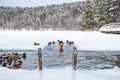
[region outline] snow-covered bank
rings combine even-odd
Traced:
[[[112,23],[104,25],[98,30],[102,32],[103,31],[109,32],[112,31],[119,31],[120,33],[120,23]]]
[[[75,42],[75,47],[76,45],[79,50],[97,51],[120,51],[120,35],[106,34],[105,34],[98,32],[89,32],[73,31],[0,31],[0,49],[15,49],[20,50],[18,49],[31,50],[37,50],[38,47],[40,47],[44,48],[44,46],[46,46],[49,41],[51,41],[64,40],[62,41],[70,40]],[[32,44],[35,42],[39,42],[40,44],[40,46],[35,46]]]
[[[84,70],[86,71],[79,70],[73,71],[71,67],[54,69],[46,69],[45,67],[43,71],[35,70],[30,71],[24,70],[14,70],[0,67],[0,80],[22,80],[20,79],[27,80],[119,80],[120,78],[120,69],[116,67],[117,68],[112,69],[100,70],[92,70],[88,71]]]

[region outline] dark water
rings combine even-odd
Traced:
[[[116,66],[120,67],[120,52],[110,51],[78,51],[78,58],[77,69],[87,70],[96,69],[103,69],[114,68]],[[59,68],[68,66],[72,66],[72,60],[73,50],[73,46],[65,45],[64,50],[63,52],[59,52],[58,47],[58,45],[50,45],[52,46],[47,46],[42,50],[42,54],[43,66],[47,68]],[[20,54],[25,53],[23,52],[27,53],[27,58],[24,60],[23,58],[23,64],[21,68],[21,69],[25,69],[32,70],[38,68],[38,55],[37,50],[15,50],[17,51],[13,50],[3,50],[5,51],[0,51],[0,54],[3,54],[5,52],[9,53],[14,52],[18,52]]]

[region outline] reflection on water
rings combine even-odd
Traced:
[[[112,68],[116,66],[120,67],[120,52],[103,51],[78,51],[78,60],[77,69],[87,70],[96,69],[105,69]],[[72,62],[73,46],[65,45],[64,50],[64,52],[60,53],[57,45],[49,45],[51,46],[46,46],[42,52],[43,66],[49,68],[64,67],[68,66],[72,66]],[[10,51],[1,51],[0,54],[3,54],[5,52],[17,52],[21,54],[25,52],[27,54],[27,58],[24,60],[23,61],[22,69],[28,69],[30,70],[38,68],[38,61],[37,50],[24,50],[14,51],[8,50]]]

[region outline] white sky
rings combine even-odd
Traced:
[[[31,7],[32,6],[33,7],[42,6],[54,4],[60,4],[72,2],[85,1],[83,0],[0,0],[0,6],[4,6],[17,7],[15,6],[24,7]]]

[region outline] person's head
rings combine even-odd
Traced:
[[[63,45],[64,44],[63,41],[59,41],[59,45],[62,44]]]
[[[23,55],[26,55],[26,53],[23,53]]]
[[[55,44],[55,41],[53,41],[52,44]]]
[[[49,42],[48,45],[51,45],[51,42]]]
[[[18,53],[15,53],[15,55],[18,55]]]

